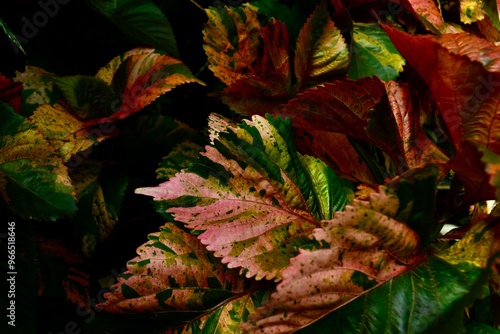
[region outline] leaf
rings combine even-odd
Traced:
[[[19,49],[26,55],[26,53],[22,45],[19,41],[19,40],[16,36],[5,23],[1,18],[0,20],[0,25],[2,28],[4,32],[10,40],[12,45],[14,46],[14,51],[15,49],[16,53],[20,50]]]
[[[194,77],[188,68],[180,61],[168,56],[146,51],[143,53],[134,53],[130,55],[120,64],[118,69],[114,75],[112,84],[116,94],[121,95],[121,104],[111,116],[102,118],[94,119],[86,122],[86,126],[96,124],[121,120],[140,110],[154,101],[160,96],[179,85],[186,83],[195,82],[204,85],[204,83]],[[114,67],[121,60],[116,58],[111,63],[109,71],[112,72]],[[103,76],[109,75],[107,71],[101,72]]]
[[[263,278],[280,280],[280,271],[287,266],[289,259],[297,254],[297,248],[310,242],[307,237],[320,219],[334,211],[340,210],[346,203],[340,180],[321,161],[297,155],[293,143],[290,122],[279,118],[255,116],[238,126],[216,115],[211,115],[210,128],[215,129],[211,136],[213,144],[207,147],[199,161],[188,169],[182,171],[168,181],[157,187],[136,189],[136,193],[153,196],[155,200],[164,203],[161,207],[189,228],[198,231],[204,231],[198,236],[202,243],[231,268],[240,267],[247,277],[256,276],[257,281]]]
[[[396,49],[383,29],[378,24],[372,23],[354,23],[352,33],[351,52],[350,56],[351,60],[349,67],[348,74],[350,78],[355,80],[359,78],[368,77],[375,75],[384,81],[394,80],[399,76],[399,72],[402,72],[405,61]]]
[[[111,87],[113,80],[114,76],[118,69],[120,68],[121,64],[125,62],[129,57],[133,55],[148,54],[154,53],[155,49],[153,48],[137,47],[113,58],[111,61],[100,69],[95,76],[96,78],[101,80]]]
[[[474,0],[461,0],[460,3],[460,19],[463,23],[468,24],[484,19],[485,13],[482,7],[483,7],[482,1]]]
[[[483,4],[483,8],[487,15],[491,21],[492,25],[498,30],[496,31],[500,30],[500,21],[499,16],[500,14],[499,9],[499,5],[497,0],[485,0]]]
[[[73,115],[63,106],[59,104],[52,105],[42,105],[36,109],[34,113],[29,120],[47,140],[64,161],[68,162],[74,154],[90,149],[106,138],[107,134],[98,130],[90,132],[84,128],[84,123]]]
[[[48,220],[55,220],[59,218],[71,216],[76,212],[75,199],[73,195],[74,190],[66,168],[60,158],[55,155],[55,150],[45,138],[23,117],[17,114],[10,107],[0,102],[0,149],[2,153],[0,157],[0,192],[3,199],[15,214],[25,219]]]
[[[256,73],[254,67],[259,55],[259,49],[260,45],[259,38],[262,34],[261,27],[257,19],[257,8],[249,4],[243,4],[242,6],[236,7],[223,7],[217,8],[211,7],[205,10],[208,16],[208,20],[203,30],[203,39],[205,43],[203,47],[207,55],[209,64],[209,68],[217,77],[228,86],[242,78]]]
[[[77,115],[84,120],[91,118],[110,116],[112,110],[112,106],[116,103],[118,98],[110,87],[103,81],[97,78],[86,76],[70,76],[68,77],[64,77],[54,78],[55,83],[61,90],[65,100]]]
[[[398,198],[382,190],[378,193],[371,194],[369,202],[355,200],[352,206],[346,206],[345,212],[337,212],[333,220],[322,221],[322,227],[314,230],[314,238],[328,248],[312,250],[301,250],[299,255],[291,260],[291,264],[283,273],[283,280],[278,286],[267,303],[250,316],[250,322],[243,325],[243,333],[288,333],[298,329],[385,282],[409,270],[411,265],[420,261],[420,256],[415,256],[419,247],[418,236],[404,224],[393,219],[399,207]]]
[[[121,205],[128,182],[126,173],[121,166],[112,166],[104,167],[100,163],[93,161],[87,161],[76,168],[72,171],[71,176],[77,193],[78,203],[78,214],[75,218],[76,228],[78,235],[82,242],[82,247],[83,253],[87,256],[92,256],[97,244],[105,240],[109,235],[118,221]]]
[[[316,79],[320,76],[337,73],[347,68],[349,63],[349,52],[346,44],[340,32],[329,17],[325,1],[321,1],[316,8],[300,31],[295,49],[294,68],[299,89],[305,85],[310,79]]]
[[[16,71],[16,76],[13,78],[14,82],[18,82],[22,83],[24,88],[23,93],[23,111],[29,107],[28,112],[23,114],[31,115],[32,111],[36,109],[39,106],[45,104],[51,104],[57,102],[60,96],[54,86],[53,78],[55,74],[34,66],[26,66],[24,72]]]
[[[487,149],[485,149],[482,159],[483,163],[487,166],[485,171],[490,175],[489,183],[496,189],[496,193],[497,201],[500,201],[500,156]]]
[[[179,53],[177,49],[177,45],[172,28],[168,20],[162,12],[153,1],[147,0],[124,0],[108,1],[90,0],[89,2],[92,7],[111,21],[130,37],[134,38],[142,43],[164,51],[172,57],[179,58]]]
[[[393,116],[386,112],[388,102],[383,83],[378,78],[364,78],[356,80],[339,80],[321,85],[298,94],[296,98],[291,100],[281,108],[277,110],[275,114],[291,118],[295,127],[342,133],[367,142],[382,148],[396,162],[399,155],[399,142],[396,123]]]
[[[15,111],[19,113],[21,109],[22,92],[23,88],[22,84],[14,82],[1,73],[0,74],[0,100],[8,104],[13,107]]]
[[[97,306],[111,313],[144,313],[153,312],[158,313],[203,310],[208,310],[231,298],[237,298],[239,294],[244,294],[249,287],[246,280],[238,275],[237,271],[228,269],[209,253],[204,248],[197,238],[181,229],[172,223],[167,223],[160,228],[160,232],[153,233],[148,236],[149,241],[144,244],[137,249],[138,256],[127,263],[127,270],[112,287],[112,291],[105,294],[105,301]]]
[[[468,58],[470,48],[459,48],[454,50],[461,55],[452,53],[448,49],[441,45],[439,37],[409,35],[387,26],[383,26],[395,45],[408,62],[424,79],[437,103],[437,108],[447,133],[456,152],[454,157],[447,163],[446,167],[453,169],[459,176],[466,190],[466,201],[472,200],[471,197],[475,197],[474,201],[491,199],[494,190],[488,186],[487,177],[484,172],[484,166],[480,160],[481,156],[479,149],[485,147],[495,152],[500,152],[500,142],[499,133],[500,119],[499,115],[500,95],[494,93],[500,84],[500,73],[490,73],[482,64]],[[461,35],[447,37],[459,39]],[[475,194],[481,194],[479,200]],[[433,68],[440,68],[435,72]]]
[[[445,22],[442,16],[441,9],[436,4],[435,0],[404,0],[400,3],[417,18],[418,18],[427,30],[437,34],[440,33],[454,33],[462,31],[458,26]]]
[[[295,140],[298,150],[302,153],[318,157],[326,163],[338,174],[342,177],[347,178],[351,180],[368,184],[373,184],[377,183],[375,178],[368,165],[364,162],[362,156],[354,149],[346,135],[332,132],[315,130],[309,130],[305,128],[295,129]]]
[[[167,156],[165,156],[159,164],[159,168],[156,170],[157,176],[159,180],[165,181],[171,178],[178,172],[195,162],[203,148],[204,147],[190,140],[187,140],[180,143],[175,147],[172,150]]]

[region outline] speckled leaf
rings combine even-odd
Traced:
[[[94,161],[86,161],[73,170],[70,175],[77,193],[78,203],[78,215],[74,218],[76,226],[75,229],[81,239],[83,253],[88,256],[92,256],[97,244],[105,240],[112,231],[118,220],[122,201],[127,185],[127,176],[123,168],[119,165],[111,166],[103,166],[99,163]]]
[[[200,152],[203,151],[203,146],[200,145],[190,140],[188,140],[178,144],[167,156],[163,158],[161,162],[159,163],[159,167],[156,171],[158,179],[163,181],[167,180],[172,177],[178,172],[184,168],[188,167],[190,164],[194,163],[199,156]]]
[[[121,102],[114,106],[115,112],[109,117],[100,118],[88,121],[85,125],[90,125],[98,123],[110,122],[123,119],[139,111],[165,93],[182,84],[196,82],[204,85],[204,83],[194,77],[187,66],[175,58],[157,53],[150,53],[147,49],[143,52],[139,51],[133,53],[120,64],[113,77],[112,85],[115,91],[121,98]],[[113,62],[119,62],[120,58],[112,61],[111,67],[116,66]],[[105,72],[103,76],[110,75]]]
[[[204,49],[207,55],[209,63],[209,67],[220,80],[229,86],[241,78],[255,74],[254,67],[259,55],[260,39],[262,33],[260,24],[257,18],[257,8],[249,4],[244,4],[237,7],[211,7],[205,10],[208,16],[208,20],[203,31]]]
[[[283,279],[267,303],[250,316],[250,321],[242,326],[244,333],[289,333],[303,327],[387,281],[409,270],[411,266],[421,260],[421,256],[416,255],[419,249],[418,236],[403,223],[394,219],[399,206],[398,198],[387,193],[381,188],[380,193],[372,193],[368,201],[355,200],[352,206],[348,205],[345,212],[337,212],[332,220],[322,221],[322,227],[314,231],[314,238],[326,247],[314,250],[301,250],[299,255],[291,260],[291,264],[283,273]]]
[[[298,88],[302,87],[307,81],[316,79],[321,76],[331,74],[338,73],[348,68],[349,62],[349,51],[340,31],[335,26],[333,22],[329,16],[325,1],[322,1],[314,11],[301,29],[297,41],[295,52],[294,67]]]
[[[0,157],[0,193],[3,199],[10,208],[22,218],[42,220],[55,220],[59,218],[73,215],[76,209],[73,187],[66,168],[61,158],[56,155],[55,150],[36,128],[23,117],[15,113],[13,109],[0,101],[0,149],[2,153]]]
[[[485,15],[485,11],[483,9],[483,1],[479,0],[460,0],[460,19],[462,23],[469,24],[483,19]]]
[[[46,104],[38,107],[29,119],[30,122],[37,127],[38,131],[46,138],[65,162],[69,161],[72,156],[77,153],[88,149],[105,139],[105,134],[101,131],[96,131],[90,132],[84,127],[84,123],[78,119],[75,115],[71,114],[64,106],[59,104],[51,105]]]
[[[105,301],[97,306],[112,313],[178,312],[182,311],[209,310],[225,301],[246,293],[249,287],[248,282],[244,277],[239,276],[237,271],[226,268],[222,263],[206,250],[196,237],[186,232],[172,223],[166,223],[157,233],[153,233],[148,236],[149,241],[137,249],[138,256],[127,263],[127,270],[112,287],[112,291],[105,295]]]
[[[372,23],[354,23],[353,27],[351,47],[351,61],[349,67],[348,74],[350,78],[355,79],[376,75],[382,80],[386,81],[396,79],[403,70],[403,66],[406,62],[396,49],[383,29],[378,24]]]
[[[164,203],[163,208],[174,215],[175,219],[184,223],[191,229],[203,231],[199,237],[202,243],[231,268],[241,267],[246,276],[279,280],[282,269],[288,266],[289,259],[297,254],[297,248],[310,242],[307,236],[324,216],[343,207],[346,201],[341,182],[322,161],[302,158],[294,151],[290,121],[277,118],[256,116],[238,126],[212,113],[210,127],[214,130],[211,135],[213,144],[208,146],[198,162],[157,187],[137,189],[137,193],[153,196],[155,200]]]

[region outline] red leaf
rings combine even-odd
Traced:
[[[440,9],[437,5],[435,0],[402,0],[401,4],[416,17],[421,21],[426,28],[428,30],[435,33],[455,33],[461,31],[453,26],[446,23],[443,18]]]
[[[14,82],[3,74],[0,72],[0,100],[10,105],[19,113],[21,109],[21,103],[22,97],[21,92],[22,94],[23,87],[22,83]]]

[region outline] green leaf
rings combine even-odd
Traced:
[[[197,160],[201,151],[203,150],[203,146],[196,143],[191,140],[187,140],[180,143],[166,156],[162,160],[159,164],[159,167],[156,171],[158,180],[166,181],[184,168],[186,168]]]
[[[500,30],[500,21],[498,9],[498,2],[495,0],[485,0],[484,3],[484,10],[490,19],[494,27],[498,30]]]
[[[179,53],[177,49],[177,45],[172,28],[168,20],[160,9],[156,5],[153,1],[147,0],[127,0],[105,1],[91,0],[90,5],[99,12],[115,24],[125,33],[131,37],[145,44],[164,51],[172,57],[179,58]]]
[[[8,37],[13,45],[19,49],[26,55],[26,53],[18,39],[14,33],[12,33],[12,32],[2,19],[0,19],[0,25],[2,28],[4,32]],[[18,52],[18,50],[15,51]]]
[[[78,214],[75,218],[76,230],[82,242],[82,249],[84,254],[88,256],[93,255],[96,245],[100,242],[104,241],[109,235],[118,221],[120,210],[127,183],[127,176],[123,168],[118,165],[105,167],[94,161],[88,161],[74,169],[70,175],[74,183],[78,199]]]
[[[351,60],[348,72],[349,77],[355,80],[359,78],[368,77],[375,75],[384,81],[394,80],[399,76],[399,72],[402,72],[405,61],[396,49],[385,32],[378,24],[372,23],[354,23],[352,35],[351,52]]]
[[[66,168],[61,158],[56,155],[55,150],[45,138],[23,117],[17,114],[6,104],[0,102],[0,149],[2,153],[0,157],[0,193],[3,199],[13,212],[23,218],[41,220],[54,220],[64,217],[72,216],[76,210],[75,199],[73,194],[74,190]]]
[[[54,78],[54,81],[61,91],[66,101],[77,114],[84,120],[91,118],[109,116],[113,111],[112,106],[119,100],[110,86],[103,81],[94,77],[77,75],[79,76],[74,76]]]
[[[138,256],[127,263],[127,270],[112,287],[111,292],[105,294],[106,301],[97,306],[111,313],[128,313],[132,312],[141,313],[151,312],[158,313],[189,311],[208,311],[225,301],[246,293],[249,287],[246,279],[238,275],[237,271],[228,269],[217,259],[207,252],[196,237],[186,232],[172,223],[166,223],[157,233],[153,233],[148,236],[149,241],[138,248]]]
[[[163,203],[160,207],[174,215],[175,220],[185,223],[191,230],[203,231],[198,238],[231,268],[241,267],[248,277],[256,275],[256,279],[266,278],[279,280],[281,270],[287,266],[290,258],[296,255],[299,247],[310,243],[308,236],[319,221],[345,205],[346,199],[341,182],[322,161],[311,158],[302,158],[295,152],[290,121],[277,118],[256,116],[238,126],[219,116],[211,114],[210,122],[212,145],[207,147],[198,162],[157,187],[136,189],[136,193],[154,196],[155,201]]]

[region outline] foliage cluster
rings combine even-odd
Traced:
[[[187,1],[89,0],[68,5],[107,30],[90,37],[91,52],[115,53],[89,71],[61,67],[34,44],[37,40],[53,44],[50,33],[27,40],[26,27],[0,21],[14,51],[26,53],[21,70],[0,75],[0,196],[8,221],[16,221],[17,269],[26,272],[19,281],[19,298],[28,305],[20,310],[18,327],[27,332],[59,331],[71,324],[88,333],[323,333],[335,328],[340,333],[491,333],[500,332],[500,206],[494,206],[500,199],[500,24],[497,1],[368,0],[292,1],[264,0],[202,4]],[[69,307],[68,318],[53,319],[42,310]],[[51,17],[58,20],[65,8],[54,0]],[[62,26],[78,27],[71,16]],[[24,16],[20,23],[34,25]]]

